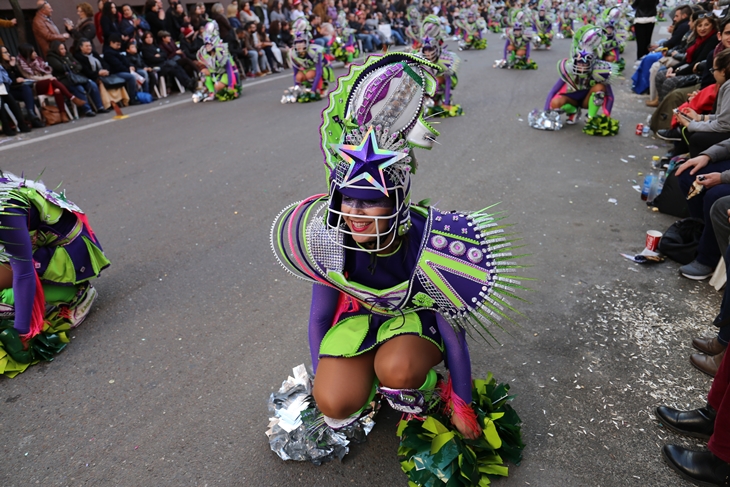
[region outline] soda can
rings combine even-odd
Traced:
[[[643,131],[644,124],[642,123],[638,123],[636,127],[636,129],[635,133],[637,136],[641,136]]]

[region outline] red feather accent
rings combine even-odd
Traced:
[[[75,212],[73,213],[77,216],[89,233],[93,241],[98,244],[98,240],[96,239],[95,234],[88,221],[88,220],[87,216],[83,213],[79,212]]]
[[[45,298],[43,288],[38,273],[35,274],[36,280],[36,286],[31,316],[30,329],[28,333],[21,336],[22,340],[26,341],[41,333],[44,327],[45,309]]]
[[[453,392],[452,381],[450,376],[446,384],[440,382],[438,389],[438,393],[441,399],[446,406],[448,411],[460,418],[466,425],[470,429],[475,432],[481,430],[476,414],[472,407],[461,398]]]
[[[338,306],[333,320],[332,325],[333,326],[338,323],[341,315],[346,312],[355,312],[359,310],[359,303],[354,299],[352,297],[341,292],[338,302]]]

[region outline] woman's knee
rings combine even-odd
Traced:
[[[397,389],[415,389],[421,387],[425,381],[428,371],[431,367],[424,367],[420,361],[406,355],[396,356],[392,355],[380,360],[376,360],[375,367],[377,376],[381,384],[386,387]]]
[[[362,408],[368,398],[366,394],[348,394],[341,390],[335,390],[334,388],[318,387],[315,384],[313,395],[318,408],[326,416],[335,419],[344,419],[350,416]]]

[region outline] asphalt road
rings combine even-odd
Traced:
[[[14,379],[0,378],[0,486],[382,486],[407,485],[396,458],[395,413],[384,408],[367,443],[354,447],[345,460],[320,466],[282,461],[270,451],[264,432],[268,423],[267,398],[295,366],[309,361],[306,333],[310,286],[287,275],[275,261],[267,243],[271,221],[283,205],[326,190],[317,130],[323,104],[281,105],[279,99],[291,78],[279,76],[247,83],[240,101],[193,105],[186,96],[127,110],[132,117],[119,121],[98,117],[34,132],[29,138],[0,144],[0,167],[66,188],[68,196],[85,210],[113,264],[96,283],[100,295],[88,320],[74,332],[71,345],[51,363],[38,364]],[[690,338],[714,332],[709,324],[721,298],[705,284],[681,279],[673,262],[643,268],[620,257],[619,252],[640,252],[646,229],[665,230],[675,219],[649,211],[631,186],[648,170],[651,157],[666,151],[661,141],[634,136],[634,126],[650,113],[625,79],[618,82],[615,115],[623,124],[617,138],[590,138],[575,125],[558,132],[539,132],[527,126],[527,113],[542,104],[557,75],[554,66],[568,52],[569,40],[558,40],[551,51],[534,52],[539,71],[492,70],[492,61],[501,56],[502,40],[491,34],[487,51],[465,52],[456,97],[466,115],[442,121],[438,147],[418,154],[420,169],[414,181],[416,200],[428,197],[441,209],[477,209],[499,201],[523,237],[533,289],[518,328],[499,336],[502,346],[471,343],[474,374],[483,377],[490,370],[518,395],[513,404],[524,421],[525,461],[497,486],[665,486],[686,485],[660,461],[661,444],[684,441],[656,425],[650,411],[660,403],[699,407],[711,382],[688,364]],[[634,58],[634,45],[629,47],[628,73]]]

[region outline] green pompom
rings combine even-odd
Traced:
[[[586,122],[585,126],[583,128],[583,132],[588,135],[597,136],[613,136],[618,134],[620,126],[618,120],[609,117],[605,115],[597,115]]]

